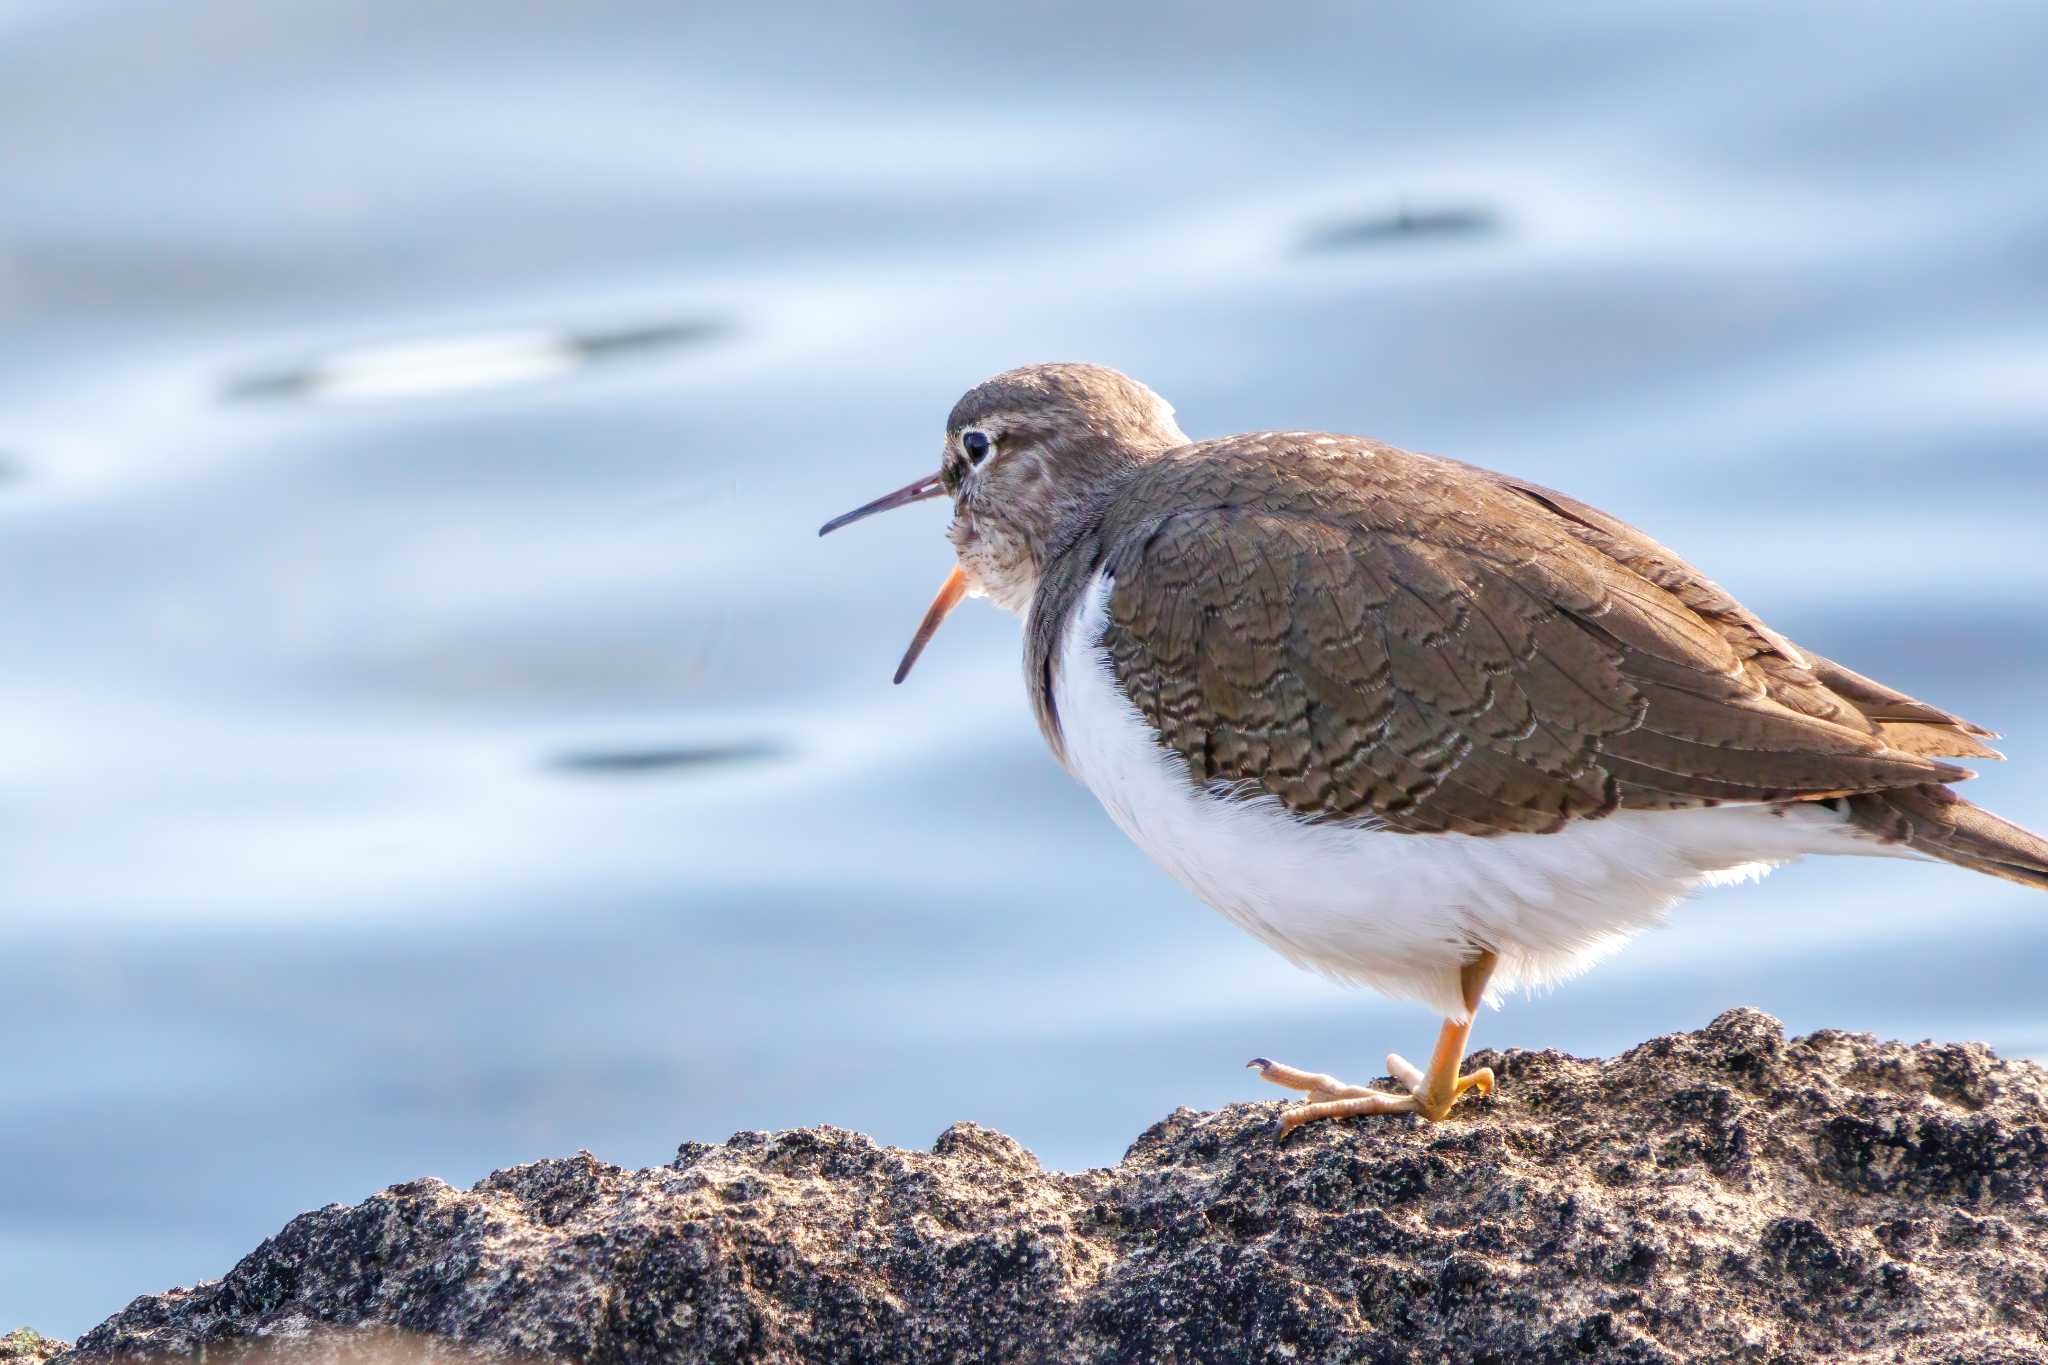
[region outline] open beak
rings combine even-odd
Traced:
[[[902,683],[927,644],[947,616],[968,591],[969,581],[963,569],[956,565],[945,580],[924,616],[897,669],[893,680],[897,685]],[[946,491],[942,474],[934,473],[825,523],[818,533],[822,536],[870,515],[941,495]]]
[[[933,473],[825,523],[818,532],[821,537],[854,522],[875,514],[941,495],[945,490],[942,473]]]
[[[967,593],[969,581],[963,569],[956,565],[942,584],[905,652],[894,675],[893,683],[901,685],[928,642],[951,611]]]

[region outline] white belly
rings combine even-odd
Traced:
[[[1303,822],[1269,797],[1245,801],[1200,789],[1118,687],[1100,645],[1109,584],[1099,575],[1076,611],[1061,648],[1055,694],[1068,769],[1094,793],[1125,833],[1196,895],[1299,965],[1461,1014],[1457,968],[1481,946],[1499,954],[1494,990],[1560,980],[1612,952],[1698,887],[1752,878],[1809,852],[1883,852],[1850,836],[1841,816],[1809,802],[1792,807],[1726,806],[1682,812],[1627,812],[1574,824],[1556,834],[1415,835]]]

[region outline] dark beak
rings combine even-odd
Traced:
[[[825,523],[818,532],[821,536],[874,514],[938,496],[946,491],[942,473],[935,473],[919,479],[901,488]]]
[[[894,683],[902,684],[917,659],[944,619],[967,593],[969,581],[964,571],[956,566],[941,586],[904,655],[894,676]],[[936,472],[823,524],[819,532],[821,536],[873,514],[941,495],[946,491],[942,474]]]

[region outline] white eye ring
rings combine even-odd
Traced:
[[[992,448],[993,442],[987,434],[978,430],[970,430],[962,434],[961,445],[971,464],[979,465]]]

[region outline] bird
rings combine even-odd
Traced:
[[[1403,1112],[1442,1122],[1464,1096],[1495,1091],[1491,1069],[1463,1070],[1474,1015],[1510,990],[1555,984],[1607,957],[1698,889],[1749,879],[1810,854],[1934,859],[2048,890],[2048,841],[1963,799],[1952,786],[1976,775],[1952,758],[1999,759],[1992,732],[1793,643],[1670,549],[1588,503],[1523,479],[1358,436],[1281,430],[1190,440],[1169,403],[1140,382],[1105,366],[1058,362],[1009,370],[972,387],[950,411],[938,470],[823,525],[820,536],[888,509],[949,496],[955,564],[902,656],[898,684],[961,598],[981,595],[1022,618],[1025,689],[1047,745],[1132,840],[1194,895],[1299,966],[1431,1007],[1444,1018],[1427,1070],[1389,1054],[1389,1090],[1258,1058],[1248,1066],[1301,1097],[1275,1121],[1282,1136],[1307,1121]]]

